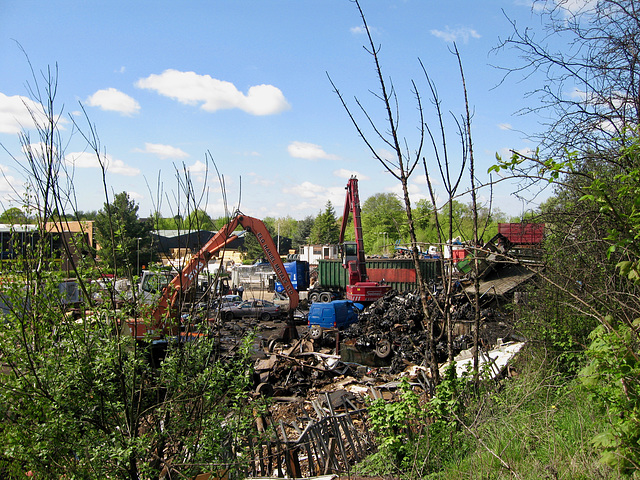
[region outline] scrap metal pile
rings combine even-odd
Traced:
[[[253,469],[256,476],[277,471],[280,477],[286,471],[291,477],[300,478],[331,472],[347,471],[349,466],[374,451],[375,445],[366,413],[366,398],[383,398],[389,402],[396,398],[401,374],[427,398],[434,393],[426,368],[429,348],[421,300],[416,292],[402,294],[392,290],[360,313],[358,322],[343,330],[330,329],[317,338],[311,338],[310,329],[302,324],[298,328],[301,337],[288,343],[279,342],[273,332],[273,326],[263,331],[262,348],[255,363],[255,394],[271,397],[272,401],[269,412],[275,440],[257,446]],[[510,330],[504,315],[497,308],[484,308],[481,313],[482,319],[481,336],[488,346],[494,343],[496,337],[506,339]],[[441,335],[443,316],[444,294],[436,288],[428,295],[428,305],[431,318],[438,327],[437,357],[440,362],[446,360],[446,335]],[[475,314],[470,298],[461,291],[453,297],[450,308],[454,322],[472,324]],[[455,354],[472,346],[471,335],[459,334],[454,341]],[[491,351],[483,355],[495,370],[502,370],[514,353],[506,351],[503,362],[495,362]],[[265,328],[259,321],[255,326],[259,329]]]
[[[289,344],[282,344],[269,337],[262,340],[262,357],[255,363],[257,391],[273,396],[305,398],[310,390],[320,390],[347,377],[361,380],[364,376],[368,381],[368,387],[376,383],[372,377],[379,376],[382,382],[386,382],[413,366],[426,366],[431,354],[420,296],[417,292],[401,293],[390,291],[383,297],[359,313],[359,320],[344,330],[327,331],[321,338],[311,339],[307,328],[299,326],[300,338]],[[461,292],[452,297],[450,308],[452,319],[456,326],[453,344],[454,355],[472,346],[471,326],[474,322],[475,312],[469,298]],[[481,325],[480,336],[483,348],[489,348],[495,344],[497,339],[508,339],[512,331],[505,314],[493,306],[481,309]],[[444,323],[444,293],[436,288],[427,297],[428,308],[435,327],[436,350],[435,354],[439,364],[447,360],[447,333],[442,331]]]
[[[346,344],[360,351],[372,351],[381,359],[390,358],[389,369],[391,373],[399,374],[410,365],[426,365],[430,352],[427,332],[428,322],[424,321],[423,308],[419,294],[415,292],[400,294],[396,291],[392,291],[360,313],[358,323],[352,325],[341,334]],[[444,302],[442,290],[434,289],[435,293],[427,294],[427,303],[430,316],[429,322],[434,322],[434,336],[436,340],[436,357],[439,363],[446,361],[447,356],[446,336],[443,334],[444,316],[443,308]],[[506,338],[511,330],[503,313],[495,308],[483,308],[481,312],[482,325],[481,332],[481,341],[485,347],[494,344],[497,338]],[[458,327],[473,324],[475,313],[472,304],[464,294],[457,294],[452,297],[450,306],[452,320]],[[471,336],[466,333],[459,333],[453,340],[454,355],[471,346]],[[465,329],[457,328],[459,332]]]

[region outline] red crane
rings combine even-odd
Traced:
[[[347,193],[343,213],[339,241],[342,247],[343,267],[348,270],[349,280],[346,290],[346,298],[353,301],[370,303],[377,300],[390,290],[391,286],[369,281],[367,276],[361,219],[361,212],[357,179],[354,175],[349,180],[346,187]],[[352,213],[355,232],[355,242],[344,242],[344,235],[350,213]]]

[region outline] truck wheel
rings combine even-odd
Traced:
[[[377,344],[374,352],[376,356],[382,359],[388,358],[392,351],[390,343],[388,339],[380,339]]]
[[[318,300],[319,295],[318,292],[314,292],[309,295],[308,299],[310,303],[316,303]]]
[[[225,321],[232,321],[234,317],[233,313],[229,311],[223,314],[223,317]]]
[[[331,301],[331,294],[328,292],[324,292],[319,295],[319,301],[322,303],[330,303]]]
[[[310,337],[315,340],[320,339],[322,336],[322,329],[319,325],[314,325],[310,327]]]

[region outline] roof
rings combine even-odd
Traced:
[[[493,271],[486,277],[480,281],[480,295],[503,296],[507,294],[523,283],[535,276],[536,272],[524,266],[523,265],[508,265]],[[471,284],[464,289],[469,294],[473,294],[475,285]]]
[[[31,224],[0,224],[0,232],[4,233],[27,232],[32,232],[37,230],[38,226]]]
[[[198,231],[170,230],[159,230],[152,233],[155,242],[157,242],[159,252],[168,252],[172,249],[185,249],[198,250],[204,246],[216,233],[203,230]],[[243,240],[236,235],[232,235],[232,240],[226,247],[227,250],[234,250],[243,245]]]

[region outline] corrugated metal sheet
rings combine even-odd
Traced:
[[[370,281],[380,282],[384,281],[394,289],[403,292],[417,289],[415,270],[413,260],[409,259],[366,259],[367,272]],[[318,279],[320,284],[326,287],[345,288],[348,283],[348,276],[340,261],[320,260],[318,266]],[[421,273],[424,281],[432,280],[438,277],[441,263],[435,259],[421,259],[420,264]]]
[[[512,244],[540,244],[543,239],[545,224],[543,223],[498,223],[498,232],[506,237]]]

